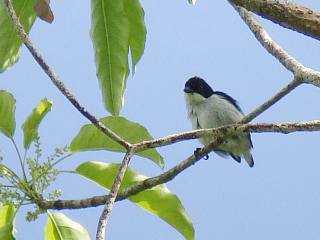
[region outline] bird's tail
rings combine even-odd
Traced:
[[[250,167],[253,167],[254,165],[254,161],[252,156],[250,152],[251,151],[248,151],[243,154],[244,158]]]

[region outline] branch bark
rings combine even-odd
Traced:
[[[291,1],[285,0],[230,0],[230,2],[236,5],[243,7],[252,12],[281,26],[306,35],[316,39],[320,41],[320,12],[301,5],[296,4]]]
[[[235,124],[212,129],[203,129],[185,132],[183,133],[170,135],[166,137],[144,142],[139,145],[141,150],[145,148],[153,148],[172,144],[180,141],[193,139],[201,137],[205,135],[212,134],[214,137],[214,141],[199,151],[197,155],[192,155],[188,158],[169,170],[158,176],[146,179],[146,180],[139,182],[118,193],[116,200],[117,201],[123,200],[142,191],[167,182],[173,179],[183,171],[200,160],[211,151],[214,147],[218,145],[227,137],[238,132],[248,132],[257,133],[272,132],[286,134],[303,131],[320,131],[320,120],[311,121],[298,123],[262,124]],[[99,206],[105,204],[108,198],[108,195],[104,195],[78,200],[60,200],[54,201],[38,200],[37,203],[42,209],[79,209]]]
[[[97,240],[105,240],[105,228],[116,198],[118,192],[123,178],[128,166],[130,160],[133,154],[132,144],[126,141],[106,126],[101,122],[92,114],[84,108],[71,92],[67,89],[63,83],[53,71],[40,54],[34,46],[24,29],[19,20],[13,7],[11,0],[5,0],[6,5],[8,14],[11,18],[14,26],[18,34],[22,41],[30,52],[34,58],[43,70],[48,76],[52,82],[60,91],[81,114],[85,117],[94,125],[107,136],[114,140],[127,149],[127,153],[124,158],[118,171],[117,175],[107,199],[106,198],[105,206],[101,215],[98,223],[98,227],[96,237]]]
[[[106,224],[115,201],[123,200],[148,188],[167,182],[171,180],[183,171],[201,159],[230,136],[242,132],[273,132],[288,133],[300,131],[320,131],[320,121],[315,121],[299,123],[265,124],[236,124],[213,129],[204,129],[177,134],[172,135],[154,140],[141,142],[136,144],[130,144],[101,123],[98,119],[84,108],[69,91],[60,80],[38,52],[25,32],[18,19],[12,6],[11,0],[5,0],[8,12],[20,37],[35,59],[54,84],[61,92],[73,105],[76,109],[99,129],[108,136],[126,148],[127,152],[123,160],[120,168],[109,194],[81,200],[61,200],[55,201],[35,200],[38,205],[44,209],[73,209],[91,207],[106,204],[99,221],[96,238],[100,240],[104,239]],[[276,44],[257,21],[243,6],[250,10],[283,26],[298,31],[315,38],[320,39],[320,13],[292,3],[287,1],[273,0],[229,0],[233,5],[248,26],[265,49],[275,57],[290,71],[294,74],[294,80],[287,86],[269,100],[243,119],[242,123],[250,121],[263,112],[300,84],[304,82],[320,86],[320,73],[311,69],[305,67]],[[131,158],[134,153],[150,148],[154,148],[172,144],[180,141],[202,137],[206,135],[212,135],[214,140],[199,151],[169,170],[158,176],[147,179],[119,192],[120,185]]]
[[[304,83],[308,83],[320,87],[320,72],[314,70],[306,67],[299,62],[284,50],[275,42],[272,39],[266,31],[250,12],[249,12],[243,7],[236,6],[232,4],[241,17],[243,21],[247,24],[250,29],[262,46],[272,55],[288,70],[293,73],[295,78],[301,79]]]
[[[126,141],[119,136],[110,129],[108,128],[101,122],[92,114],[86,110],[84,106],[80,104],[73,94],[69,91],[63,83],[54,72],[41,55],[33,45],[33,44],[20,22],[13,7],[11,0],[5,0],[6,5],[8,14],[10,16],[14,26],[21,40],[25,45],[32,55],[37,62],[50,79],[51,81],[69,101],[80,113],[107,136],[111,138],[123,146],[128,150],[132,145]]]
[[[131,148],[126,154],[124,157],[113,184],[109,194],[107,198],[106,199],[104,208],[99,219],[96,235],[96,240],[103,240],[105,239],[105,235],[106,225],[110,216],[114,203],[120,188],[120,186],[126,171],[130,161],[133,155],[133,152]]]

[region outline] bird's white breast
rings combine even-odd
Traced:
[[[243,114],[239,111],[230,103],[226,100],[221,97],[221,96],[213,94],[210,98],[205,98],[198,94],[186,94],[186,103],[189,117],[192,122],[193,129],[206,128],[210,128],[221,127],[219,126],[235,123],[239,121],[243,118]]]

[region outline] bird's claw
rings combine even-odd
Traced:
[[[200,150],[201,152],[201,148],[196,148],[195,152],[194,150],[194,155],[198,157],[199,155]],[[208,154],[203,157],[204,160],[208,160],[209,159],[209,155]]]
[[[196,156],[199,156],[199,150],[200,152],[201,148],[196,148],[194,152],[195,157]]]

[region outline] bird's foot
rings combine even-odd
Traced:
[[[201,148],[196,148],[195,152],[194,150],[194,155],[197,156],[199,156],[199,151],[200,153]],[[203,157],[204,160],[208,160],[209,159],[209,155],[208,154]]]

